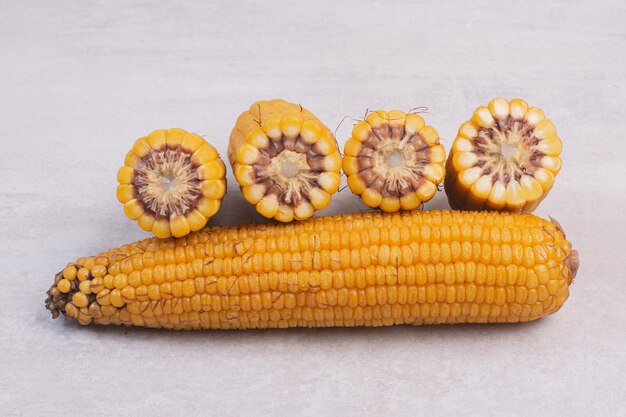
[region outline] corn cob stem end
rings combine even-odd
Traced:
[[[571,279],[570,283],[573,282],[576,276],[578,268],[579,268],[579,258],[578,251],[572,249],[570,253],[566,259],[565,260],[565,264],[570,271],[571,275]]]
[[[570,252],[564,261],[566,266],[569,270],[571,274],[571,279],[570,283],[574,281],[579,267],[579,255],[578,251],[570,248]],[[566,235],[564,230],[558,221],[550,216],[549,215],[549,220],[566,239]]]

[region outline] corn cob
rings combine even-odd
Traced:
[[[276,99],[256,102],[249,109],[240,115],[231,133],[228,151],[228,157],[236,178],[247,201],[256,206],[257,211],[264,216],[284,222],[311,217],[315,211],[325,208],[330,202],[332,194],[338,190],[340,181],[341,158],[334,136],[331,131],[312,114],[301,106]]]
[[[407,114],[398,110],[388,111],[375,111],[370,113],[365,120],[356,124],[353,129],[351,138],[346,142],[343,161],[343,169],[347,176],[348,185],[353,193],[360,196],[363,202],[368,206],[390,212],[415,209],[435,195],[438,186],[444,178],[445,149],[439,143],[439,135],[435,129],[426,125],[424,119],[416,114]]]
[[[468,210],[484,209],[528,213],[534,211],[550,190],[561,167],[560,153],[562,145],[553,123],[547,119],[541,109],[529,106],[525,101],[518,99],[508,101],[502,98],[495,98],[486,106],[478,107],[470,120],[461,125],[446,164],[446,175],[444,187],[452,208]]]
[[[578,266],[578,257],[556,222],[549,222],[532,215],[489,212],[412,211],[397,213],[371,213],[340,215],[287,224],[262,224],[225,228],[211,227],[178,239],[148,239],[116,248],[94,257],[80,258],[56,275],[45,304],[55,318],[61,314],[82,324],[117,324],[176,329],[227,329],[344,326],[484,322],[522,322],[537,319],[558,310],[566,300]]]
[[[165,238],[172,236],[180,237],[204,227],[208,221],[218,210],[226,190],[225,166],[215,148],[198,135],[179,129],[156,130],[147,136],[138,139],[125,158],[124,166],[119,169],[117,195],[119,201],[124,204],[125,214],[130,218],[138,221],[139,226],[146,231],[152,231],[156,237]]]

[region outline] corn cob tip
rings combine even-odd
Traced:
[[[74,293],[78,291],[78,288],[76,288],[67,293],[64,293],[59,290],[58,285],[59,281],[64,278],[62,277],[63,272],[61,271],[55,275],[54,283],[46,293],[47,295],[45,302],[45,306],[51,313],[53,319],[58,318],[61,314],[65,315],[65,308],[66,304],[70,301]]]
[[[101,264],[93,265],[91,271],[81,265],[69,264],[66,268],[55,275],[54,283],[46,293],[45,307],[50,311],[53,319],[55,319],[62,315],[67,319],[76,319],[82,324],[88,324],[93,320],[93,316],[97,314],[99,309],[96,305],[96,292],[100,284],[101,278],[93,279],[95,275],[100,276],[107,272],[106,267]]]

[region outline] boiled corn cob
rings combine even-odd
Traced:
[[[56,276],[45,304],[55,318],[61,314],[82,324],[118,324],[175,329],[228,329],[344,326],[386,326],[396,324],[413,324],[483,322],[522,322],[537,319],[558,310],[566,300],[578,265],[578,257],[558,225],[531,215],[488,212],[413,211],[397,213],[366,213],[321,217],[289,224],[262,224],[224,228],[207,228],[178,239],[147,239],[73,262]]]
[[[331,200],[331,195],[338,190],[340,182],[341,158],[333,133],[312,114],[301,106],[278,99],[257,102],[240,115],[231,133],[228,151],[228,157],[245,199],[255,206],[258,212],[264,216],[284,222],[311,217],[315,211],[325,208]]]
[[[416,114],[407,114],[398,110],[387,112],[380,110],[369,113],[365,120],[356,124],[353,129],[351,138],[346,142],[343,161],[343,169],[347,176],[348,185],[353,193],[359,196],[367,206],[390,212],[415,209],[433,197],[444,177],[445,150],[439,142],[439,135],[435,129],[426,125],[424,119]]]
[[[152,231],[156,237],[165,238],[172,236],[180,237],[204,227],[208,221],[218,210],[226,190],[225,166],[215,148],[198,135],[177,128],[166,130],[155,130],[147,136],[138,139],[125,158],[124,166],[119,169],[117,195],[119,201],[124,204],[125,214],[130,218],[138,221],[139,226],[146,231]]]
[[[468,210],[482,209],[529,213],[537,207],[550,190],[561,167],[560,156],[562,145],[554,125],[539,108],[531,107],[521,99],[506,100],[502,98],[495,98],[486,106],[478,107],[469,121],[462,123],[447,160],[444,187],[452,208]]]

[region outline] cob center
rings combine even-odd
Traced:
[[[267,166],[265,176],[271,180],[277,187],[271,187],[268,191],[275,192],[279,192],[282,201],[288,204],[295,204],[301,200],[303,196],[312,187],[315,175],[311,170],[305,154],[300,153],[290,150],[284,150],[273,158]]]
[[[360,165],[359,174],[365,183],[371,188],[379,192],[382,197],[400,197],[411,191],[417,191],[424,183],[423,167],[430,163],[429,147],[418,134],[409,135],[403,128],[387,128],[375,129],[364,143],[357,157]]]
[[[386,180],[380,191],[383,196],[399,196],[414,186],[418,186],[419,178],[421,175],[421,166],[428,163],[427,149],[416,152],[403,140],[399,142],[390,140],[386,140],[377,148],[372,157],[373,171],[381,178]]]
[[[533,135],[533,128],[525,119],[515,120],[510,116],[503,120],[498,120],[492,128],[479,128],[477,137],[472,142],[474,146],[474,152],[477,157],[474,166],[481,168],[481,176],[491,177],[491,182],[501,181],[506,185],[512,180],[519,181],[523,175],[532,175],[540,166],[540,162],[543,155],[538,146],[540,140]]]
[[[394,168],[402,167],[403,166],[405,162],[405,158],[402,152],[395,150],[386,156],[385,161],[387,166],[390,170]]]
[[[159,217],[168,217],[172,214],[184,215],[193,210],[202,195],[197,171],[191,161],[191,154],[179,148],[153,151],[146,155],[135,169],[135,175],[134,186],[137,192],[137,197],[141,202],[146,210]]]
[[[302,141],[301,137],[291,138],[283,136],[282,140],[271,142],[267,149],[259,149],[259,154],[253,166],[255,183],[262,188],[263,196],[275,196],[277,205],[295,209],[302,203],[312,198],[311,191],[319,187],[318,178],[324,171],[325,155],[316,153],[312,146]]]

